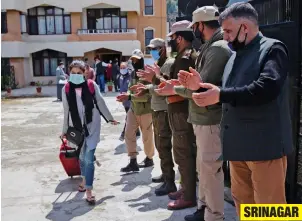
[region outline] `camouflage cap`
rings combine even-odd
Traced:
[[[171,32],[166,36],[170,37],[177,32],[184,31],[188,31],[192,32],[192,29],[188,27],[190,24],[190,22],[186,20],[182,20],[182,21],[177,22],[172,25],[171,30]]]
[[[219,12],[217,7],[213,6],[205,6],[200,8],[199,8],[194,11],[193,13],[193,17],[192,21],[188,27],[189,28],[191,28],[195,23],[200,22],[211,21],[220,19],[219,18]]]
[[[149,45],[146,47],[150,48],[165,47],[165,40],[160,38],[155,38],[151,40]]]
[[[130,59],[135,58],[139,59],[144,58],[144,55],[140,49],[135,49],[132,53],[132,57],[131,55]]]

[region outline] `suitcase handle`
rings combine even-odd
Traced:
[[[66,147],[65,143],[62,137],[60,136],[59,138],[61,139],[64,149],[66,152],[68,151]],[[76,150],[76,148],[71,148],[71,150]]]

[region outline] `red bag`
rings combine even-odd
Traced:
[[[76,149],[71,147],[67,146],[67,140],[65,139],[60,139],[62,140],[62,144],[60,148],[60,152],[59,157],[62,164],[68,176],[72,177],[75,176],[81,175],[79,160],[75,153]]]

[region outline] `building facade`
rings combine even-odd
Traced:
[[[16,84],[20,87],[23,87],[37,81],[45,83],[55,80],[55,71],[59,61],[64,62],[66,68],[73,59],[78,58],[82,59],[87,58],[89,63],[94,63],[93,59],[97,54],[106,62],[117,57],[120,61],[128,59],[134,49],[138,48],[148,54],[145,47],[153,37],[165,38],[167,31],[166,0],[88,0],[84,1],[78,0],[2,0],[2,24],[1,28],[2,36],[2,49],[1,54],[2,66],[13,66]]]

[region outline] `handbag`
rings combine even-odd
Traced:
[[[73,126],[69,126],[67,130],[66,137],[66,139],[70,142],[74,144],[78,147],[80,147],[82,146],[84,141],[85,135],[84,127],[81,128],[83,128],[82,131],[80,131],[74,127]],[[68,114],[68,126],[69,124],[69,112]]]
[[[67,140],[72,143],[79,147],[83,144],[84,138],[84,131],[82,132],[71,126],[69,126],[67,130],[66,137]]]

